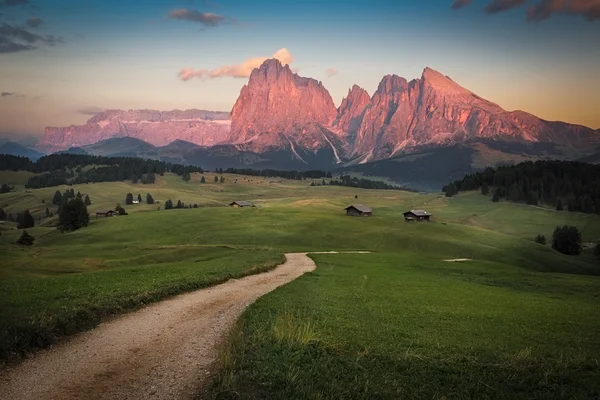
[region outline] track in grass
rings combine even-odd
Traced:
[[[46,351],[41,352],[25,362],[6,371],[0,382],[0,391],[5,399],[57,399],[92,398],[99,399],[130,398],[177,399],[192,398],[201,391],[209,375],[210,368],[217,358],[217,347],[235,321],[246,307],[259,297],[315,269],[317,265],[304,253],[288,253],[284,263],[272,271],[229,281],[223,284],[176,297],[102,324],[98,328],[75,337],[71,340]]]

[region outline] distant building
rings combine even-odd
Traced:
[[[345,207],[346,213],[346,215],[353,216],[372,216],[372,209],[362,204],[357,204],[359,205],[352,205],[346,208]]]
[[[426,211],[422,210],[410,210],[412,211],[405,212],[404,215],[405,221],[408,222],[418,221],[419,222],[426,221],[430,221],[431,214]]]
[[[235,201],[231,203],[229,203],[230,208],[231,207],[254,207],[254,206],[251,202],[245,201]]]
[[[101,210],[96,212],[96,218],[101,217],[111,217],[117,215],[118,215],[118,213],[112,210]]]
[[[134,204],[138,204],[141,203],[137,200],[133,200],[132,203]]]

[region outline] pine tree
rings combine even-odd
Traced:
[[[63,201],[63,197],[60,191],[57,190],[54,194],[52,202],[52,204],[57,205],[61,205]]]
[[[17,244],[26,246],[30,246],[33,245],[35,238],[31,235],[25,230],[24,230],[21,235],[17,241]]]
[[[481,191],[482,195],[488,195],[489,193],[489,185],[485,182],[484,182],[481,187]]]
[[[492,201],[495,202],[499,202],[501,199],[501,192],[500,188],[496,188],[494,191]]]
[[[75,198],[62,206],[59,218],[59,224],[58,226],[61,232],[65,232],[74,231],[88,225],[89,223],[89,215],[87,207],[81,199]]]
[[[133,195],[131,193],[127,193],[125,201],[126,206],[127,205],[132,205],[133,203]]]
[[[183,175],[182,179],[187,182],[188,181],[190,181],[191,177],[189,172],[187,171],[185,171]]]
[[[214,183],[218,183],[219,179],[218,180],[218,176],[215,175],[214,178]]]
[[[137,199],[140,204],[142,201],[142,199],[141,194],[138,194]]]
[[[220,178],[220,182],[221,184],[225,182],[225,179],[222,175]]]
[[[92,204],[90,199],[89,195],[86,195],[84,200],[84,204],[87,206],[91,205]]]
[[[184,205],[183,204],[179,199],[176,206],[177,209],[179,209],[183,208]]]
[[[51,214],[49,208],[46,208],[45,213],[45,215],[47,218],[50,217]]]
[[[82,194],[78,191],[76,195],[76,199],[77,198],[81,200],[83,199]]]
[[[165,210],[168,210],[173,208],[173,204],[171,200],[169,198],[165,203],[165,207],[164,205]]]
[[[0,210],[0,221],[2,221],[6,220],[7,217],[5,212],[1,207]]]
[[[557,226],[553,234],[552,248],[566,255],[579,255],[582,249],[581,234],[577,227],[564,225],[563,227]]]
[[[118,214],[119,215],[127,215],[127,213],[125,209],[118,203],[116,204],[115,210]]]
[[[34,227],[35,223],[33,217],[29,211],[30,210],[25,210],[23,213],[18,215],[18,224],[17,228],[20,229],[25,229],[29,228]]]
[[[146,203],[149,204],[154,204],[154,200],[152,196],[148,193],[146,196]]]
[[[202,175],[200,183],[201,182],[202,183],[206,183],[205,177],[203,176]]]

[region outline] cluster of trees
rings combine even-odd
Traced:
[[[252,169],[229,168],[224,171],[227,173],[242,175],[255,176],[268,177],[266,178],[277,177],[288,179],[300,180],[307,179],[332,178],[332,173],[320,170],[298,171],[293,170],[291,171],[284,171],[269,169],[256,170]],[[216,170],[217,173],[222,173],[224,172],[222,168]]]
[[[535,162],[525,162],[511,166],[503,166],[496,168],[488,168],[481,172],[466,175],[463,179],[451,183],[443,187],[443,191],[450,197],[461,191],[479,190],[486,195],[492,192],[492,201],[500,201],[504,199],[515,202],[525,202],[532,205],[545,204],[555,206],[557,210],[566,210],[600,214],[600,165],[595,165],[579,162],[557,161],[537,161]]]
[[[134,200],[134,197],[132,193],[127,193],[125,199],[125,204],[128,205],[132,205]],[[153,198],[151,194],[147,193],[146,196],[146,203],[149,204],[153,204],[155,203]],[[135,199],[140,203],[142,203],[142,197],[139,193]]]
[[[52,204],[59,206],[59,207],[69,202],[69,200],[77,198],[83,201],[86,206],[88,206],[92,204],[88,194],[84,196],[78,191],[75,195],[74,189],[72,188],[62,193],[58,190],[53,194]]]
[[[68,199],[61,205],[59,215],[59,222],[58,227],[61,232],[68,232],[77,230],[88,225],[89,223],[89,214],[86,206],[83,200],[79,197],[77,197]]]
[[[0,194],[4,193],[8,193],[14,190],[14,186],[11,187],[6,184],[2,184],[0,187]]]
[[[333,179],[329,181],[329,185],[344,186],[359,188],[370,189],[377,189],[398,190],[413,191],[407,188],[391,185],[381,181],[371,180],[363,178],[352,177],[349,175],[341,175],[339,179]],[[321,184],[325,184],[324,180]]]
[[[63,184],[76,184],[96,182],[106,182],[130,180],[134,183],[154,183],[156,174],[162,175],[166,172],[171,172],[181,176],[196,172],[203,172],[202,168],[194,166],[187,166],[160,161],[129,157],[109,157],[72,154],[52,154],[41,158],[34,163],[27,158],[9,155],[0,155],[0,170],[25,170],[41,174],[30,178],[26,186],[28,188],[38,188],[56,186]],[[91,168],[85,170],[81,168],[91,165]]]
[[[179,209],[188,208],[186,209],[193,208],[198,208],[198,204],[188,205],[185,204],[179,200],[178,200],[176,204],[174,205],[171,199],[168,199],[165,203],[165,207],[164,205],[165,210],[174,209]]]

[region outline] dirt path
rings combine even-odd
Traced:
[[[55,347],[41,352],[17,366],[4,372],[0,378],[0,397],[5,400],[14,399],[185,399],[197,396],[208,377],[211,365],[217,358],[217,346],[246,307],[259,297],[317,267],[305,253],[286,254],[286,262],[269,272],[229,281],[221,285],[178,296],[112,320]]]

